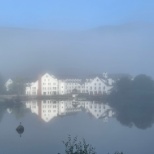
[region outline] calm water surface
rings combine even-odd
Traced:
[[[143,154],[147,153],[152,154],[154,153],[153,142],[154,144],[154,127],[151,126],[143,129],[141,128],[137,128],[134,124],[130,127],[126,125],[122,125],[120,121],[117,120],[116,116],[116,112],[110,107],[106,104],[94,102],[86,101],[59,101],[47,100],[45,101],[28,101],[21,104],[15,104],[7,105],[3,104],[1,105],[0,116],[0,153],[5,154],[51,154],[64,153],[64,146],[62,142],[63,140],[67,140],[69,134],[73,137],[78,136],[79,140],[83,138],[89,143],[96,148],[96,153],[101,154],[113,153],[116,151],[122,151],[126,154]],[[15,130],[21,121],[25,129],[24,133],[20,136]]]

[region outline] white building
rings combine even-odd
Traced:
[[[92,95],[100,95],[106,93],[107,95],[110,91],[114,82],[112,79],[108,78],[107,73],[103,74],[103,77],[96,77],[88,79],[83,80],[79,79],[70,79],[60,80],[55,77],[54,76],[47,73],[46,73],[38,79],[38,81],[27,84],[26,91],[26,95],[58,95],[56,94],[63,95],[73,93],[80,93]]]
[[[59,94],[59,80],[52,75],[49,75],[47,72],[46,74],[42,76],[39,80],[39,93],[42,95],[50,95]]]
[[[35,81],[37,82],[27,83],[26,88],[26,95],[38,95],[38,81]]]
[[[68,94],[73,92],[80,93],[85,93],[85,85],[82,81],[81,79],[67,79],[63,81],[65,84],[65,92]]]

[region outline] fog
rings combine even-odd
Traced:
[[[53,74],[65,75],[72,74],[77,75],[101,73],[106,71],[110,73],[126,73],[134,75],[142,73],[152,76],[154,76],[152,69],[152,67],[154,64],[153,58],[154,54],[153,50],[154,48],[153,39],[154,41],[154,25],[149,23],[128,23],[126,24],[94,27],[90,29],[79,31],[69,31],[47,30],[19,28],[5,27],[0,27],[0,73],[4,75],[9,77],[17,75],[32,76],[47,71]]]

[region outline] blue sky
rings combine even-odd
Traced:
[[[83,29],[97,27],[104,25],[114,25],[126,23],[131,22],[141,21],[148,22],[154,22],[154,0],[0,0],[0,26],[19,27],[37,28],[58,29]]]

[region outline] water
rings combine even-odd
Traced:
[[[86,142],[91,144],[92,146],[96,148],[96,152],[99,154],[107,154],[108,152],[111,154],[117,151],[122,151],[126,154],[143,154],[147,153],[151,154],[154,153],[153,143],[154,139],[153,135],[154,129],[153,125],[142,128],[136,127],[135,124],[130,127],[127,124],[123,125],[121,121],[117,117],[116,111],[110,107],[106,104],[88,101],[61,101],[48,100],[44,101],[28,101],[23,103],[1,104],[0,117],[0,153],[5,154],[51,154],[64,153],[64,146],[62,142],[64,140],[66,141],[69,134],[73,137],[78,136],[78,140],[82,140],[82,138],[85,138]],[[21,121],[25,129],[24,133],[20,136],[15,130]]]

